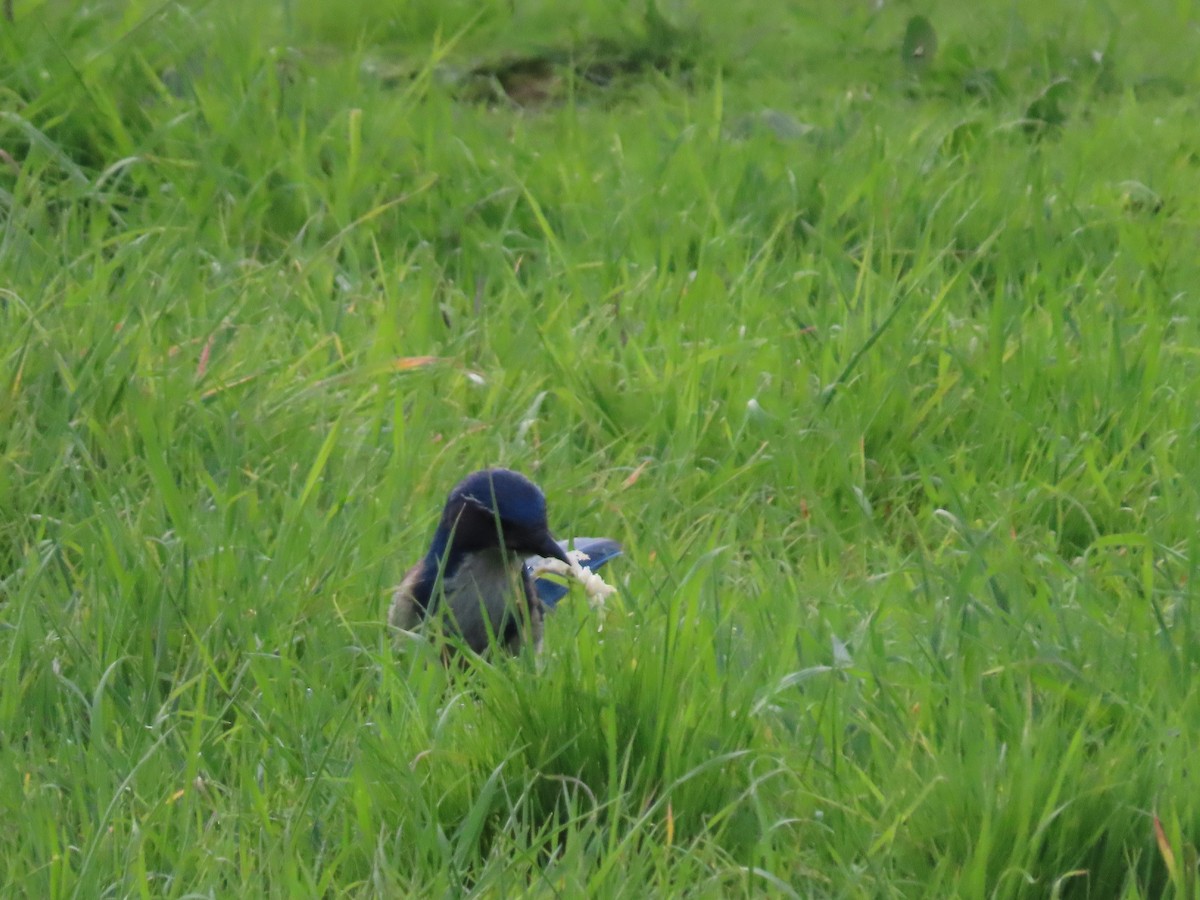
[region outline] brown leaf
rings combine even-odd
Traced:
[[[441,361],[441,357],[431,356],[416,356],[412,357],[400,357],[393,360],[390,367],[395,371],[407,371],[428,366]]]
[[[1153,822],[1155,837],[1158,847],[1172,881],[1178,881],[1178,871],[1177,864],[1173,850],[1163,828],[1159,817],[1155,814]]]
[[[627,489],[633,486],[639,479],[641,475],[650,464],[650,460],[646,459],[636,467],[632,473],[623,481],[622,488]]]

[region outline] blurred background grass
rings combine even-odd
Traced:
[[[1194,896],[1197,889],[1196,686],[1197,355],[1197,28],[1192,4],[1023,3],[972,11],[949,4],[616,3],[211,3],[17,4],[0,31],[0,355],[0,837],[5,895],[392,894]],[[418,643],[394,653],[383,627],[387,588],[422,551],[447,490],[468,469],[513,465],[543,484],[558,534],[611,534],[629,550],[606,574],[622,588],[602,631],[583,603],[566,603],[548,624],[546,657],[445,674]]]

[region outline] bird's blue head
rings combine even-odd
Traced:
[[[463,479],[449,494],[430,554],[438,560],[447,555],[449,568],[460,554],[501,547],[514,554],[547,556],[567,561],[564,550],[554,541],[548,525],[544,493],[531,481],[517,472],[501,468],[476,471]]]

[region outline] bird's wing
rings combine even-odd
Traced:
[[[424,586],[425,564],[423,560],[411,568],[393,593],[392,601],[388,614],[388,622],[391,627],[403,630],[412,630],[418,626],[424,617],[428,598],[428,589],[425,590],[425,603],[419,602],[418,596]]]
[[[576,537],[569,540],[558,541],[559,546],[566,550],[572,549],[586,553],[588,557],[582,564],[594,572],[611,559],[622,554],[622,548],[619,542],[605,538]],[[569,591],[568,586],[558,581],[545,577],[537,577],[534,583],[537,594],[546,608],[552,610],[556,605]],[[526,566],[531,570],[536,569],[546,558],[538,556],[526,558]]]

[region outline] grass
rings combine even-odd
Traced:
[[[693,2],[688,5],[388,2],[209,4],[18,4],[0,30],[0,211],[0,894],[7,896],[479,896],[1200,897],[1198,492],[1200,159],[1194,145],[1200,42],[1192,4],[1013,3],[998,7]],[[446,673],[420,643],[395,651],[383,626],[388,589],[422,551],[450,485],[488,463],[516,466],[543,484],[557,533],[613,535],[628,549],[605,573],[622,589],[602,629],[579,597],[551,617],[546,654]],[[906,32],[932,52],[902,59]]]

